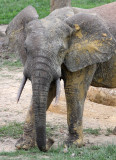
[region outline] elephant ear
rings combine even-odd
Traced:
[[[24,66],[27,57],[26,56],[26,52],[24,43],[26,38],[26,24],[27,24],[31,21],[35,19],[38,19],[38,15],[36,11],[32,6],[29,6],[25,8],[16,16],[15,17],[9,24],[6,30],[6,34],[8,38],[8,42],[9,48],[10,50],[17,53],[17,51],[19,55]]]
[[[106,26],[106,25],[101,18],[94,14],[79,13],[70,18],[66,19],[66,23],[73,29],[73,33],[69,41],[69,50],[68,50],[65,58],[64,63],[69,71],[74,72],[87,66],[90,65],[97,63],[103,62],[109,60],[111,57],[115,52],[116,47],[116,43],[113,37],[108,30],[108,29]]]

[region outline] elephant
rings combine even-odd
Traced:
[[[24,66],[23,77],[22,83],[19,90],[17,101],[19,100],[22,90],[28,78],[31,82],[32,86],[32,100],[25,122],[23,136],[18,141],[16,146],[19,150],[21,148],[26,149],[35,146],[35,142],[41,151],[48,151],[54,141],[50,138],[46,142],[46,111],[54,98],[58,99],[59,95],[60,80],[63,79],[67,106],[67,121],[69,134],[65,143],[69,146],[73,144],[79,147],[84,146],[83,137],[83,116],[84,104],[88,89],[90,85],[98,87],[115,88],[116,86],[116,2],[91,9],[84,9],[69,7],[60,8],[55,10],[46,17],[42,19],[38,19],[38,15],[36,11],[32,6],[28,6],[21,11],[9,24],[6,31],[10,47],[20,54],[19,55]]]

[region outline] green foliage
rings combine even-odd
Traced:
[[[7,125],[0,127],[0,137],[8,137],[19,138],[22,133],[23,135],[23,123],[21,123],[13,122],[15,123],[11,123]]]
[[[89,129],[84,129],[84,132],[88,134],[92,134],[96,136],[100,135],[101,128],[100,130],[100,128],[96,129],[88,128]]]
[[[31,5],[36,8],[36,9],[38,13],[40,18],[46,17],[50,12],[50,0],[0,0],[0,24],[8,24],[20,11],[26,7],[26,6]],[[76,0],[72,0],[72,6],[74,7],[87,8],[91,8],[93,7],[102,5],[108,3],[116,1],[114,0],[78,0],[78,1]]]

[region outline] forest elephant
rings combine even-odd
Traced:
[[[35,140],[40,151],[47,151],[53,143],[53,139],[46,140],[46,111],[50,105],[54,97],[58,97],[60,80],[63,79],[67,105],[67,121],[69,134],[65,144],[69,145],[74,144],[80,147],[83,145],[83,128],[82,123],[84,104],[88,88],[91,85],[99,87],[105,87],[112,88],[116,87],[116,2],[102,6],[88,10],[79,8],[67,7],[56,10],[46,17],[42,19],[38,19],[38,15],[35,9],[31,5],[22,10],[9,24],[6,31],[9,41],[9,46],[13,43],[14,50],[18,51],[24,67],[24,75],[18,96],[18,100],[19,100],[22,90],[28,78],[31,82],[32,86],[32,102],[25,122],[24,133],[21,139],[17,143],[15,147],[27,149],[35,145]]]

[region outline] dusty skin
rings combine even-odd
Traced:
[[[0,99],[0,127],[8,124],[11,122],[24,122],[30,101],[31,97],[31,85],[29,81],[28,82],[25,87],[19,103],[17,105],[16,101],[16,97],[18,88],[23,75],[22,74],[22,68],[9,70],[7,68],[3,68],[1,69],[0,70],[0,90],[1,94]],[[116,144],[116,135],[105,136],[105,135],[107,128],[113,129],[115,127],[116,123],[116,106],[113,107],[99,104],[91,102],[87,99],[85,103],[84,115],[84,119],[83,123],[84,125],[84,129],[89,128],[94,128],[92,129],[100,128],[102,129],[101,134],[102,135],[96,136],[84,133],[84,141],[86,145],[86,146],[95,145],[107,144],[112,143]],[[50,108],[47,112],[47,124],[51,124],[50,125],[53,129],[54,133],[53,132],[54,137],[53,138],[55,141],[53,147],[57,147],[58,143],[62,143],[66,138],[68,133],[67,131],[67,127],[66,106],[64,94],[63,89],[63,81],[62,84],[62,88],[60,100],[57,105],[56,107],[53,102]],[[5,151],[14,151],[15,149],[15,144],[17,140],[15,139],[10,138],[4,139],[6,138],[0,138],[0,152],[4,150]],[[55,129],[54,128],[57,128],[57,131],[54,131]]]

